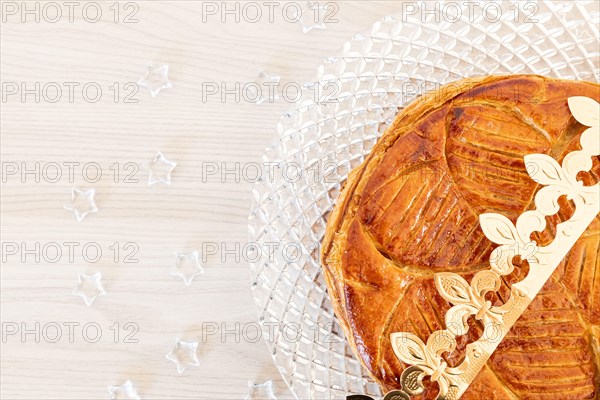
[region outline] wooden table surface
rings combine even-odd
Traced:
[[[108,399],[107,387],[131,380],[143,399],[242,399],[248,394],[248,381],[273,380],[278,399],[293,398],[277,371],[264,342],[236,338],[258,319],[251,295],[248,263],[241,251],[226,252],[247,243],[247,221],[251,198],[251,179],[219,173],[207,176],[210,167],[241,169],[249,163],[260,162],[262,151],[274,135],[277,118],[291,106],[287,99],[257,104],[229,95],[223,100],[217,95],[202,99],[203,88],[213,84],[230,89],[256,80],[260,70],[281,76],[281,83],[303,84],[313,79],[321,60],[336,53],[354,34],[367,30],[376,20],[400,10],[400,1],[340,1],[326,28],[303,33],[300,24],[282,17],[283,1],[274,10],[272,22],[268,20],[269,7],[258,1],[263,17],[256,23],[245,2],[239,3],[239,23],[235,14],[222,14],[221,2],[179,1],[75,2],[73,8],[63,3],[2,1],[1,76],[3,97],[1,105],[2,215],[1,321],[2,325],[0,398],[5,399]],[[203,250],[216,243],[218,249],[206,257],[205,272],[188,287],[171,273],[177,251]],[[172,86],[152,98],[145,87],[133,94],[128,83],[140,80],[149,65],[168,65]],[[199,341],[199,365],[178,374],[174,364],[165,358],[177,338]],[[63,206],[70,201],[72,187],[96,190],[97,213],[89,215],[80,223]],[[101,273],[106,296],[99,296],[90,308],[73,293],[79,274]],[[149,163],[159,151],[176,163],[171,185],[147,185]],[[206,335],[208,326],[218,326],[218,334]],[[55,101],[59,87],[62,97]],[[235,11],[235,2],[226,3]]]
[[[386,15],[398,15],[418,3],[397,1],[331,1],[326,28],[303,33],[301,24],[294,21],[294,9],[305,1],[257,2],[175,0],[171,1],[0,1],[1,144],[1,222],[0,317],[2,321],[0,399],[109,399],[108,388],[131,380],[142,399],[245,399],[249,383],[272,380],[278,400],[294,398],[277,371],[263,340],[255,340],[257,315],[252,297],[246,246],[253,174],[246,167],[262,163],[262,152],[276,133],[276,122],[290,108],[293,95],[280,93],[285,84],[296,87],[314,79],[318,66],[357,33],[364,32]],[[260,70],[281,77],[278,101],[255,104],[242,87],[256,81]],[[176,252],[201,251],[204,273],[187,286],[172,274]],[[94,189],[98,210],[79,223],[73,214],[62,207],[70,201],[72,188]],[[198,364],[178,374],[175,364],[165,358],[178,339],[198,342]],[[88,308],[81,297],[73,295],[80,274],[101,273],[105,293]],[[152,98],[147,88],[134,85],[146,74],[148,65],[168,65],[171,86]],[[159,151],[176,164],[171,184],[148,185],[149,165]]]

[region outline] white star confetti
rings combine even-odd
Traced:
[[[176,261],[174,269],[171,271],[171,275],[181,278],[188,287],[195,278],[195,277],[204,273],[204,270],[201,264],[198,251],[192,251],[194,252],[187,253],[177,252],[175,255]]]
[[[172,85],[168,78],[169,69],[169,65],[164,65],[160,67],[155,67],[150,65],[144,77],[137,82],[139,86],[146,87],[148,88],[152,97],[156,97],[160,91],[164,89],[171,88]]]
[[[88,307],[92,305],[98,296],[106,295],[106,292],[103,287],[101,281],[102,277],[101,273],[98,272],[91,275],[81,274],[78,275],[78,284],[76,288],[72,293],[73,295],[80,296]]]
[[[248,383],[249,389],[249,394],[245,398],[245,400],[277,400],[274,394],[271,379],[261,384],[254,383],[249,381]]]
[[[123,400],[127,399],[134,400],[141,400],[141,398],[138,394],[135,388],[130,380],[126,380],[122,386],[108,386],[109,399],[114,400]]]
[[[174,349],[164,357],[176,364],[177,372],[180,374],[186,370],[190,366],[198,366],[200,365],[199,361],[197,357],[197,351],[199,343],[194,341],[190,342],[178,340],[175,345]]]
[[[273,103],[279,99],[278,88],[281,77],[277,75],[270,75],[264,71],[260,71],[254,85],[249,85],[248,90],[250,96],[251,96],[249,100],[253,101],[257,104],[261,104],[267,102]]]
[[[159,151],[153,160],[150,164],[149,168],[149,172],[148,185],[152,185],[159,182],[169,185],[171,184],[171,174],[177,163],[170,161],[164,157],[164,155]]]
[[[76,188],[72,188],[72,198],[70,203],[64,205],[64,209],[68,210],[73,212],[78,222],[82,222],[89,213],[95,213],[99,210],[96,206],[94,198],[95,194],[95,190],[91,189],[84,191],[80,190]]]
[[[299,18],[302,28],[302,33],[307,33],[315,29],[326,29],[325,19],[331,17],[328,13],[326,4],[318,2],[305,1],[301,9],[301,13],[295,12],[295,19]]]

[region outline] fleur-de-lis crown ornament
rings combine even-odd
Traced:
[[[445,315],[446,329],[433,332],[425,343],[413,333],[399,332],[391,334],[391,343],[396,356],[408,366],[401,375],[402,389],[389,392],[384,399],[407,400],[412,396],[424,393],[423,379],[427,376],[439,385],[437,400],[454,400],[460,398],[502,340],[544,285],[561,261],[600,211],[600,183],[586,187],[577,178],[578,172],[592,169],[592,157],[600,155],[600,104],[594,100],[586,97],[570,97],[568,101],[569,109],[577,121],[588,127],[580,136],[581,150],[574,151],[566,155],[561,165],[551,157],[543,154],[533,154],[525,156],[528,175],[543,187],[535,194],[535,210],[527,211],[520,215],[515,224],[503,215],[491,213],[479,215],[480,225],[486,237],[498,245],[490,255],[490,269],[476,273],[470,283],[456,273],[436,273],[434,277],[437,290],[452,306]],[[575,211],[571,218],[557,225],[555,239],[548,246],[539,246],[530,239],[532,232],[543,231],[546,226],[546,217],[556,214],[560,208],[557,200],[564,195],[575,204]],[[512,285],[510,298],[501,306],[494,306],[484,298],[488,292],[495,292],[500,288],[501,277],[512,273],[514,269],[513,260],[516,255],[527,261],[530,267],[527,276],[519,282]],[[480,339],[467,345],[463,361],[455,367],[449,367],[442,357],[443,353],[453,351],[457,345],[456,337],[466,334],[469,328],[467,320],[472,316],[483,324],[484,331]]]

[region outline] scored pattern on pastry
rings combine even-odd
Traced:
[[[446,313],[436,302],[433,272],[449,270],[442,265],[437,271],[424,262],[406,264],[391,258],[399,266],[381,282],[398,284],[377,287],[359,286],[339,274],[336,286],[325,281],[326,272],[319,255],[321,242],[332,210],[351,170],[359,167],[395,118],[414,98],[440,86],[463,78],[495,74],[535,74],[578,81],[576,87],[560,94],[554,89],[535,106],[546,105],[552,109],[550,127],[562,126],[553,122],[566,111],[566,96],[583,95],[597,99],[592,82],[600,81],[598,65],[597,2],[562,2],[539,0],[538,23],[525,24],[504,12],[500,26],[490,29],[489,22],[483,19],[453,22],[417,15],[386,17],[344,44],[343,48],[320,65],[315,78],[320,84],[340,87],[339,103],[331,103],[330,91],[316,99],[314,88],[303,94],[302,101],[292,105],[277,124],[277,133],[263,155],[263,161],[300,164],[305,172],[299,181],[264,179],[253,186],[253,204],[249,225],[251,238],[261,242],[306,243],[305,257],[298,263],[271,262],[267,256],[250,263],[254,297],[264,331],[269,334],[272,323],[299,323],[307,336],[291,343],[277,336],[268,341],[268,347],[280,372],[297,398],[338,399],[347,395],[363,393],[379,398],[384,390],[399,386],[400,373],[405,367],[394,355],[389,342],[389,332],[411,329],[405,316],[411,316],[417,325],[429,324],[420,337],[425,338],[434,330],[442,328],[436,320],[421,321],[419,315],[404,311],[415,301],[408,301],[407,290],[427,295],[426,301],[436,303],[437,312]],[[569,305],[581,320],[575,323],[585,331],[580,350],[592,355],[590,335],[600,320],[583,299],[593,300],[588,291],[593,286],[600,294],[600,262],[593,281],[596,259],[591,252],[600,221],[599,217],[579,241],[565,261],[569,260],[568,272],[560,265],[555,274],[569,300]],[[522,379],[515,385],[512,372],[491,360],[461,400],[539,400],[545,396]],[[480,231],[476,216],[467,214],[464,225],[436,257],[443,258],[445,250],[455,252],[454,271],[486,268],[487,250],[461,265],[457,260],[463,255],[453,247],[458,244],[468,249],[477,240],[486,245],[488,241]],[[372,300],[365,303],[382,314],[389,323],[382,335],[383,326],[346,326],[352,314],[362,313],[345,306],[344,286]],[[554,351],[523,348],[520,363],[525,365],[531,351],[537,359],[544,353],[555,368],[538,368],[535,375],[527,373],[530,383],[546,381],[545,394],[559,391],[551,377],[562,363]],[[586,360],[581,376],[598,377],[593,386],[578,378],[571,386],[579,388],[560,395],[561,399],[582,400],[600,386],[600,376]],[[494,165],[486,169],[470,168],[468,177],[476,183],[491,181],[486,177],[505,176],[503,168]],[[587,260],[584,276],[598,284],[583,286],[579,294],[560,277],[565,272],[576,284],[582,259]],[[548,147],[527,152],[550,154],[560,162],[566,151],[553,140],[541,140]],[[317,320],[324,332],[337,340],[335,344],[315,340],[313,328]],[[529,199],[512,210],[483,210],[502,213],[514,220],[529,204]],[[579,135],[581,127],[568,116],[566,128]],[[600,158],[596,158],[591,178],[596,182],[600,176]],[[526,111],[523,115],[547,131],[553,130]],[[520,165],[523,174],[524,189],[536,186]],[[364,264],[362,282],[369,282],[370,267]],[[520,129],[512,135],[530,141],[527,133]],[[353,335],[371,335],[371,342],[362,342]],[[351,248],[340,241],[336,245],[342,253]],[[485,206],[485,202],[471,200],[469,206]],[[455,207],[464,215],[464,199]],[[435,398],[435,393],[425,393],[423,399]],[[399,304],[393,317],[389,315],[394,304]],[[480,150],[478,159],[486,159],[488,155]],[[577,246],[582,257],[572,257]],[[465,195],[459,183],[454,191]],[[520,355],[508,349],[513,360]],[[366,365],[365,358],[371,360],[372,370]],[[320,180],[314,178],[323,166]],[[483,112],[477,125],[487,118]],[[408,231],[418,239],[419,231]],[[589,394],[581,395],[583,385]],[[384,252],[376,262],[382,264]],[[426,303],[422,311],[429,316]],[[507,390],[516,387],[513,396]],[[436,136],[442,141],[447,135]]]
[[[439,385],[438,399],[443,400],[459,399],[472,382],[510,330],[550,278],[565,256],[600,212],[600,183],[588,186],[577,179],[580,172],[592,170],[592,157],[600,155],[600,105],[594,99],[578,96],[568,98],[569,108],[577,121],[588,127],[580,136],[581,150],[574,150],[566,155],[561,165],[550,156],[543,154],[532,154],[525,156],[525,164],[532,179],[543,186],[535,195],[535,209],[523,212],[514,224],[503,215],[494,213],[482,213],[479,219],[484,234],[491,241],[499,245],[490,253],[490,269],[476,272],[469,284],[462,276],[448,272],[434,274],[436,288],[443,298],[453,305],[444,316],[446,329],[434,331],[425,343],[415,334],[404,332],[391,333],[391,344],[397,357],[409,366],[401,375],[402,391],[406,396],[422,394],[425,390],[423,379],[427,376]],[[547,227],[546,217],[557,214],[561,208],[559,200],[563,195],[575,205],[574,214],[567,220],[557,224],[552,242],[541,247],[531,239],[533,232],[543,232]],[[441,355],[453,352],[457,346],[456,337],[465,335],[469,329],[468,318],[472,316],[483,324],[483,333],[480,339],[466,345],[465,357],[461,363],[454,367],[450,367]],[[502,305],[494,306],[485,296],[490,292],[496,292],[502,287],[502,277],[512,274],[516,257],[526,260],[530,268],[524,278],[511,286],[508,298]],[[576,357],[572,366],[576,367],[582,361],[581,357]],[[564,348],[565,355],[569,353],[570,348]]]
[[[500,213],[515,221],[520,214],[535,207],[532,200],[538,186],[529,176],[523,157],[532,153],[542,153],[562,162],[566,154],[578,149],[580,135],[587,127],[576,121],[568,110],[567,97],[584,96],[600,101],[600,87],[595,83],[560,80],[532,75],[512,75],[468,79],[457,82],[455,92],[426,94],[406,108],[384,134],[363,164],[352,171],[328,221],[322,256],[324,274],[335,312],[352,350],[384,391],[401,388],[401,373],[408,366],[396,357],[390,343],[391,332],[412,332],[424,341],[434,332],[446,329],[444,315],[451,306],[435,289],[434,273],[445,271],[459,273],[469,282],[476,272],[489,268],[489,257],[493,247],[479,226],[478,215],[487,212]],[[552,276],[553,292],[538,295],[463,395],[462,400],[538,400],[557,394],[564,400],[594,399],[600,392],[600,318],[598,298],[600,291],[600,259],[597,255],[600,227],[599,215],[576,243]],[[547,218],[548,228],[531,236],[540,245],[546,245],[554,237],[557,224],[570,218],[575,208],[562,196],[560,212]],[[471,316],[468,334],[457,337],[457,351],[442,354],[445,362],[452,368],[464,359],[464,347],[482,334],[480,323]],[[504,303],[509,297],[514,276],[502,277],[501,289],[487,298],[495,305]],[[600,157],[593,157],[593,170],[578,177],[588,186],[600,181]],[[415,398],[429,400],[437,395],[438,385],[425,379],[426,391]],[[519,266],[512,275],[521,274],[526,267]],[[509,195],[513,201],[497,202]],[[579,367],[573,367],[573,359],[579,360]],[[534,90],[518,91],[532,85]],[[565,355],[557,349],[569,349]],[[478,150],[471,141],[480,143]]]

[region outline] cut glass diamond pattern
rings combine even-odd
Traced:
[[[422,93],[461,78],[493,74],[530,73],[565,79],[600,81],[598,65],[597,5],[592,2],[571,3],[539,1],[538,22],[527,24],[504,15],[496,25],[480,17],[469,23],[467,18],[457,22],[435,21],[435,16],[403,15],[399,18],[387,17],[375,23],[370,31],[355,36],[338,55],[329,58],[318,68],[315,82],[333,82],[336,86],[335,102],[326,104],[316,101],[313,91],[305,93],[277,123],[277,136],[265,152],[263,161],[277,164],[297,163],[303,170],[299,181],[263,180],[253,187],[253,206],[249,219],[250,241],[265,245],[269,243],[305,243],[302,260],[294,263],[276,259],[270,262],[266,256],[250,264],[252,275],[252,292],[259,314],[259,319],[276,365],[297,398],[338,399],[350,394],[365,394],[381,398],[380,389],[354,355],[342,332],[329,299],[317,251],[311,251],[310,243],[320,243],[325,231],[326,219],[350,170],[362,162],[376,141],[406,104]],[[272,331],[273,326],[285,326],[299,324],[301,336],[295,341],[284,340],[285,333],[281,330]],[[332,163],[336,166],[325,178],[314,182],[314,162],[323,164]],[[319,340],[314,339],[315,320],[320,328]]]

